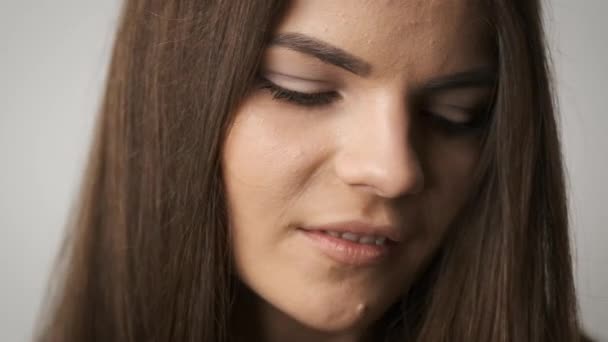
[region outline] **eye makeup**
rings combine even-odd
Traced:
[[[429,124],[443,133],[449,136],[453,136],[477,134],[482,132],[486,128],[490,118],[490,109],[486,106],[478,106],[467,111],[470,119],[463,121],[456,121],[448,119],[444,115],[430,111],[425,109],[421,109],[420,112],[424,119],[426,119]]]
[[[272,95],[273,99],[285,101],[292,104],[305,107],[316,107],[328,105],[341,97],[336,91],[312,92],[312,93],[296,91],[282,87],[262,76],[258,76],[258,88],[268,90]]]
[[[479,100],[467,105],[448,102],[461,102],[459,98],[471,96],[459,95],[440,100],[423,101],[416,105],[413,112],[420,116],[427,125],[448,136],[455,136],[476,134],[482,131],[487,126],[490,110],[488,102]],[[256,81],[256,88],[268,91],[274,100],[310,110],[326,107],[342,99],[341,95],[335,90],[314,91],[310,92],[292,89],[287,86],[280,85],[273,81],[267,76],[259,74]],[[285,79],[285,83],[298,84],[299,88],[315,89],[315,87],[306,84],[322,83],[320,81],[303,79],[303,78],[280,75]],[[330,89],[326,85],[320,88]]]

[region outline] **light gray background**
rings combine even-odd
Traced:
[[[0,341],[27,341],[44,291],[51,264],[61,238],[66,217],[81,176],[94,118],[107,68],[120,2],[116,0],[91,1],[81,0],[0,0]],[[563,137],[569,176],[575,247],[577,284],[584,324],[590,333],[602,341],[608,341],[608,238],[606,199],[608,195],[608,137],[608,114],[606,110],[608,71],[608,26],[604,20],[608,11],[608,0],[549,0],[547,15],[548,30],[557,72],[558,89],[563,117]]]

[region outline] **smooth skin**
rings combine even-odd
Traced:
[[[462,208],[470,192],[480,151],[481,128],[470,123],[483,114],[493,92],[486,79],[494,63],[485,43],[486,28],[481,12],[471,1],[461,0],[299,0],[291,3],[265,53],[260,71],[260,80],[238,108],[223,149],[223,173],[228,199],[230,226],[237,274],[245,289],[239,310],[243,331],[255,331],[256,341],[361,341],[370,338],[372,325],[392,304],[405,294],[440,246],[451,222]],[[357,267],[340,264],[319,251],[302,233],[298,227],[350,220],[395,225],[405,236],[393,256],[374,266]],[[303,97],[278,88],[317,95]],[[468,82],[456,82],[462,74]]]

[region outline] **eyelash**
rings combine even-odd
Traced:
[[[429,111],[421,110],[423,116],[429,120],[432,125],[435,125],[448,135],[452,135],[456,136],[463,135],[475,135],[480,133],[487,128],[489,121],[489,110],[488,110],[482,106],[469,111],[471,115],[472,119],[466,122],[454,122],[447,119],[442,116]]]
[[[274,100],[283,101],[296,105],[310,108],[326,106],[332,103],[340,97],[338,93],[333,91],[325,92],[307,93],[286,89],[274,83],[263,77],[259,77],[259,85],[260,89],[266,89],[270,92]],[[431,124],[435,125],[448,135],[471,135],[479,133],[487,126],[488,120],[487,109],[482,106],[470,110],[472,119],[463,123],[451,121],[440,115],[424,109],[420,110],[424,117],[429,119]]]
[[[261,89],[266,89],[271,92],[273,99],[278,100],[286,101],[293,104],[306,107],[318,107],[330,104],[340,98],[339,94],[333,91],[327,92],[305,93],[286,89],[264,78],[260,78],[259,83]]]

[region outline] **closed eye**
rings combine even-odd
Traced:
[[[447,105],[438,106],[427,103],[425,107],[424,103],[417,112],[433,127],[448,135],[456,136],[479,133],[486,127],[488,122],[490,109],[487,104],[480,104],[470,109]],[[297,91],[280,86],[266,78],[258,75],[257,88],[267,90],[271,93],[273,100],[282,101],[298,106],[309,108],[316,108],[330,105],[340,99],[340,94],[335,91],[313,92],[305,92]],[[446,113],[446,108],[450,110]],[[454,117],[462,117],[457,119]],[[445,110],[438,110],[441,108]]]
[[[340,95],[334,91],[321,92],[307,93],[284,88],[271,81],[259,75],[258,86],[261,89],[266,89],[271,92],[273,99],[288,102],[299,106],[310,107],[317,107],[329,105],[340,98]]]
[[[490,117],[490,108],[486,105],[481,105],[468,110],[464,109],[459,109],[466,112],[467,120],[459,120],[451,119],[445,114],[433,111],[426,108],[420,109],[420,113],[429,123],[438,128],[443,132],[449,135],[459,135],[480,133],[487,127]]]

